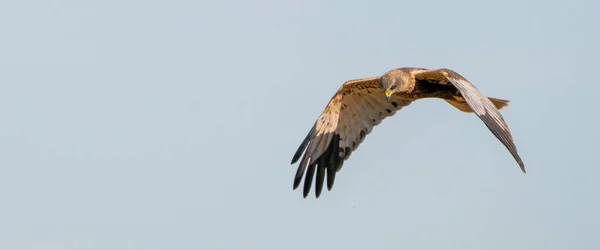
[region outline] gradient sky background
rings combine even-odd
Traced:
[[[544,249],[600,249],[600,162],[600,126],[598,65],[600,20],[595,13],[600,6],[597,1],[361,1],[98,1],[3,1],[0,7],[0,249],[207,249]],[[506,149],[498,142],[476,116],[459,112],[441,100],[418,101],[376,127],[337,175],[334,189],[315,200],[313,192],[304,200],[300,190],[291,191],[296,165],[289,166],[292,155],[334,92],[345,80],[379,75],[390,69],[407,66],[455,69],[487,95],[511,100],[511,105],[503,110],[529,174],[523,175]]]

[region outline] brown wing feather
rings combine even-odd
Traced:
[[[308,134],[298,148],[291,162],[293,164],[300,160],[294,180],[293,188],[297,189],[304,175],[304,183],[303,196],[306,197],[310,191],[313,178],[316,171],[315,195],[318,199],[321,193],[323,185],[327,176],[327,187],[330,191],[333,186],[336,172],[340,170],[343,164],[358,147],[372,130],[374,126],[380,124],[382,120],[392,115],[403,107],[409,105],[410,101],[394,96],[390,102],[387,101],[383,92],[380,88],[380,77],[374,77],[348,81],[344,83],[331,99],[326,107],[317,120]]]
[[[457,88],[473,112],[478,116],[501,143],[506,147],[517,162],[524,173],[526,173],[523,161],[518,154],[514,141],[507,124],[496,106],[489,98],[485,96],[473,85],[467,80],[459,74],[449,69],[439,69],[435,70],[426,70],[414,73],[416,79],[423,80],[433,83],[442,84],[446,85],[451,84]]]

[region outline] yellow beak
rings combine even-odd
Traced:
[[[391,96],[392,93],[388,92],[390,91],[385,91],[386,98],[389,102],[391,98]]]

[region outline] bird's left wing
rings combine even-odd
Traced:
[[[425,81],[432,83],[447,85],[451,84],[458,89],[464,99],[474,112],[484,123],[488,128],[497,138],[506,147],[517,162],[523,172],[526,172],[524,164],[517,151],[513,138],[506,122],[496,106],[473,85],[467,80],[459,74],[454,71],[447,69],[438,69],[434,70],[425,70],[414,72],[415,79]]]
[[[388,102],[381,88],[379,76],[348,81],[341,86],[331,99],[297,150],[291,161],[292,165],[302,157],[295,176],[293,186],[294,190],[298,187],[305,173],[303,196],[306,197],[310,191],[313,178],[316,170],[315,197],[319,197],[321,193],[326,175],[327,175],[327,189],[331,190],[335,178],[336,172],[340,170],[344,162],[371,131],[373,127],[377,125],[385,118],[394,115],[396,111],[410,104],[410,101],[395,96]]]

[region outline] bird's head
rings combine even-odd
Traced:
[[[383,90],[388,101],[390,101],[393,94],[395,93],[410,92],[414,86],[414,80],[411,76],[410,73],[403,70],[398,69],[396,70],[392,70],[387,72],[381,76],[380,82],[380,86],[382,90]]]

